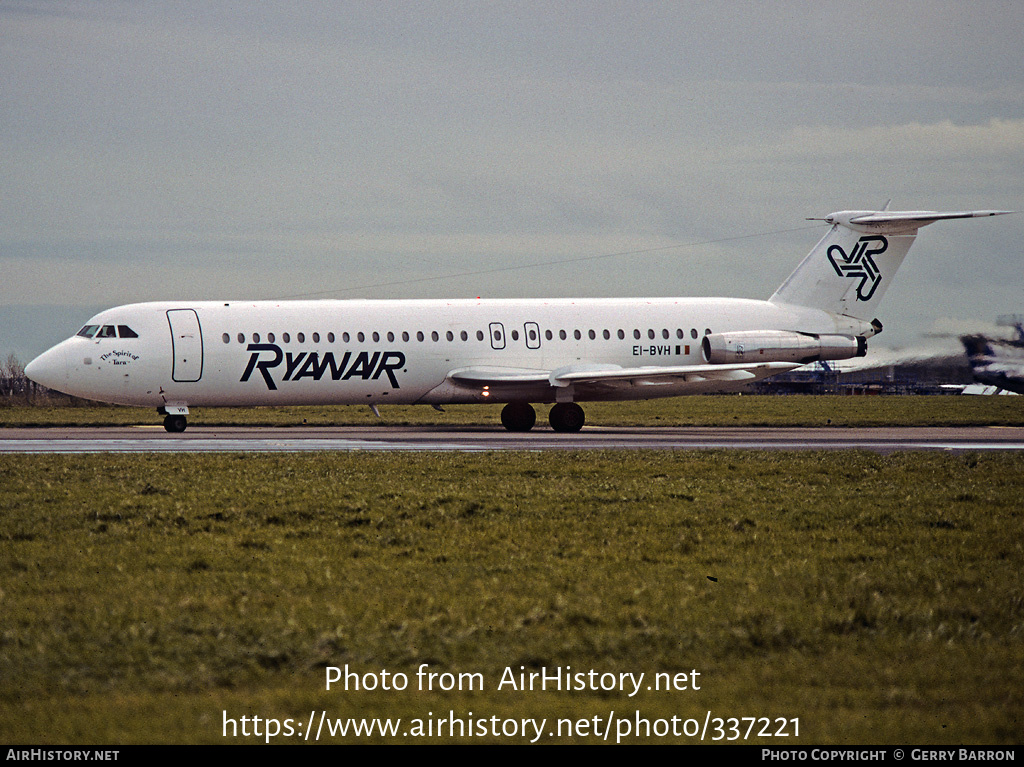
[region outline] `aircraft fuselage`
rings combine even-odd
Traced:
[[[58,380],[43,381],[47,386],[90,399],[128,405],[248,406],[316,404],[446,404],[479,402],[556,401],[558,387],[535,381],[489,385],[461,385],[448,378],[454,368],[473,368],[548,371],[578,364],[638,368],[703,364],[702,339],[708,334],[774,328],[829,334],[859,335],[871,331],[865,323],[818,310],[743,299],[587,299],[243,302],[168,302],[133,304],[104,311],[89,321],[89,326],[130,328],[137,338],[72,336],[39,358],[35,369],[52,368]],[[678,381],[626,386],[602,385],[577,387],[573,399],[580,401],[637,399],[722,389],[722,381]]]

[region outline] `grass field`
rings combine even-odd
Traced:
[[[716,396],[693,396],[645,401],[584,403],[588,424],[610,426],[872,426],[899,425],[909,426],[1024,425],[1024,397],[1000,396],[893,396],[889,397],[720,395]],[[380,406],[380,420],[365,406],[253,408],[193,408],[188,420],[191,425],[256,425],[279,426],[326,425],[499,425],[500,406],[495,405],[446,406],[444,414],[425,406]],[[17,407],[0,407],[0,427],[125,425],[134,424],[160,424],[161,418],[151,409],[110,406],[76,407]],[[546,426],[547,406],[538,406],[538,424]]]
[[[15,743],[223,743],[223,718],[265,717],[307,726],[312,712],[329,717],[402,717],[401,732],[450,715],[498,722],[546,719],[544,742],[593,742],[614,715],[613,742],[624,719],[712,721],[720,717],[785,719],[789,737],[751,737],[749,742],[789,745],[856,743],[1009,744],[1021,742],[1024,693],[1024,458],[1014,455],[619,451],[580,453],[71,456],[0,456],[0,741]],[[497,686],[506,670],[566,668],[607,673],[689,674],[686,690],[524,691]],[[325,690],[326,668],[347,666],[360,674],[407,674],[406,691]],[[483,690],[419,691],[415,673],[422,663],[436,673],[479,674]],[[576,723],[575,735],[550,736],[559,718]],[[527,742],[517,735],[466,737],[467,741]],[[696,740],[650,736],[639,742]]]

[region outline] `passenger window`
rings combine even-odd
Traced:
[[[450,342],[454,340],[454,336],[452,330],[451,332],[450,330],[446,332],[446,340]]]
[[[118,334],[120,338],[138,338],[138,334],[134,332],[131,328],[125,325],[118,325]]]
[[[484,336],[483,331],[478,330],[476,334],[477,339],[478,341],[482,341],[484,340]]]
[[[335,341],[335,335],[333,332],[329,332],[327,337],[328,343],[332,343],[332,345]]]
[[[617,332],[617,337],[621,340],[625,339],[625,334],[623,329],[619,329]]]
[[[467,331],[464,330],[460,332],[460,337],[462,341],[467,341],[468,339],[468,335]]]
[[[634,329],[634,338],[638,340],[641,339],[641,333],[639,329]]]
[[[224,333],[222,337],[223,343],[228,344],[230,343],[230,336],[228,333]]]

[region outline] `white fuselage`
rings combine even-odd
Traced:
[[[854,335],[872,332],[865,323],[821,310],[755,300],[723,298],[646,298],[642,299],[403,300],[171,302],[133,304],[104,311],[89,321],[92,326],[129,328],[137,337],[71,337],[33,361],[33,377],[47,386],[86,398],[127,405],[244,406],[315,404],[431,404],[516,401],[553,402],[557,387],[536,380],[492,386],[458,381],[449,374],[460,369],[545,372],[579,366],[604,366],[634,369],[705,364],[700,344],[705,334],[768,329]],[[640,399],[726,389],[736,384],[719,380],[652,379],[576,387],[572,398],[578,401]]]

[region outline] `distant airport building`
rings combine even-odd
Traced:
[[[928,361],[916,361],[875,368],[843,372],[840,366],[824,362],[815,363],[758,382],[751,387],[752,393],[765,394],[837,394],[842,395],[957,394],[974,380],[966,356],[960,358],[940,358]]]
[[[869,367],[858,361],[818,362],[751,384],[749,392],[763,394],[838,394],[845,395],[993,393],[992,386],[1019,391],[1024,387],[1024,314],[1004,314],[997,318],[996,326],[1014,329],[1012,333],[1000,334],[953,336],[946,339],[955,343],[949,349],[908,352],[911,356],[893,364],[880,364]]]

